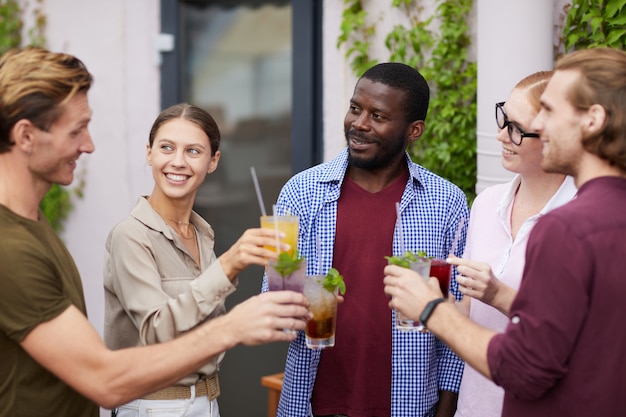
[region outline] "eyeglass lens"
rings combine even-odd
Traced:
[[[508,135],[511,141],[512,142],[516,145],[520,145],[522,141],[522,133],[519,128],[518,128],[513,124],[509,122],[507,126]]]
[[[496,106],[496,120],[497,126],[501,129],[505,128],[507,126],[508,122],[507,117],[502,107],[504,103],[497,103]]]
[[[496,120],[497,126],[501,129],[507,128],[507,131],[510,141],[516,145],[520,146],[524,136],[525,137],[533,137],[535,138],[540,137],[536,134],[532,133],[526,133],[521,130],[518,126],[510,122],[503,108],[504,102],[499,102],[501,103],[496,103]]]

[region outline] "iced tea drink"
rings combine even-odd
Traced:
[[[310,302],[309,309],[314,317],[308,321],[305,330],[305,334],[306,346],[311,349],[321,349],[334,346],[335,342],[335,337],[337,306],[337,298],[338,292],[336,288],[332,292],[323,287],[324,276],[319,275],[307,277],[304,286],[304,294]]]
[[[298,235],[299,229],[299,216],[276,216],[276,223],[274,220],[274,216],[261,216],[260,223],[262,228],[266,228],[274,230],[278,227],[278,230],[284,233],[285,237],[280,242],[290,244],[291,248],[288,252],[291,256],[297,248]],[[276,252],[277,250],[275,246],[266,246],[265,248]]]

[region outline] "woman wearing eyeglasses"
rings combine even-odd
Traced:
[[[541,169],[542,145],[538,135],[530,130],[530,125],[540,108],[540,98],[553,71],[541,71],[526,77],[515,86],[506,102],[497,103],[495,110],[498,130],[497,139],[502,145],[502,163],[504,168],[516,174],[512,181],[487,188],[478,195],[472,206],[465,250],[463,258],[452,258],[451,263],[457,266],[459,289],[465,296],[461,306],[477,324],[502,332],[509,322],[508,313],[513,299],[519,287],[525,262],[525,251],[529,233],[540,216],[572,199],[577,191],[571,177],[545,172]],[[460,388],[456,417],[501,416],[504,391],[466,364]]]

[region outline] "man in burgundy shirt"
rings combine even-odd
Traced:
[[[561,59],[541,99],[541,110],[531,126],[539,134],[544,146],[542,166],[547,172],[558,172],[573,176],[579,189],[577,197],[569,203],[543,216],[536,225],[528,242],[526,266],[520,290],[512,305],[509,325],[502,335],[477,326],[460,313],[453,304],[435,300],[441,294],[434,278],[427,284],[396,267],[386,267],[385,292],[394,297],[389,305],[414,319],[420,319],[470,365],[505,389],[503,416],[624,416],[626,412],[626,333],[624,329],[626,282],[626,146],[626,52],[607,48],[599,48],[575,52]],[[459,267],[457,281],[471,288],[471,278],[463,275],[465,267]]]

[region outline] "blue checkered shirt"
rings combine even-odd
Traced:
[[[458,392],[464,364],[449,348],[430,333],[400,332],[392,325],[392,357],[391,416],[399,417],[433,416],[436,408],[439,390]],[[308,259],[308,274],[315,273],[319,262],[315,239],[319,236],[321,244],[322,271],[327,271],[332,265],[337,205],[343,179],[348,165],[347,148],[333,160],[303,171],[289,180],[280,193],[277,204],[278,214],[288,213],[300,216],[300,227],[298,243],[299,252]],[[425,250],[429,255],[444,258],[448,255],[458,223],[463,218],[469,219],[469,212],[465,196],[459,188],[411,161],[407,153],[410,175],[400,203],[404,244],[407,250]],[[290,344],[287,357],[285,372],[277,417],[312,417],[310,401],[321,352],[310,350],[305,346],[304,333],[300,332],[296,340]],[[456,252],[456,256],[461,256],[465,243],[466,223]],[[401,255],[400,239],[394,234],[393,255]],[[454,278],[451,282],[451,292],[461,298]],[[267,284],[264,278],[262,291],[267,291]],[[390,309],[390,319],[395,321],[394,312]],[[376,383],[376,378],[372,378],[372,383]]]

